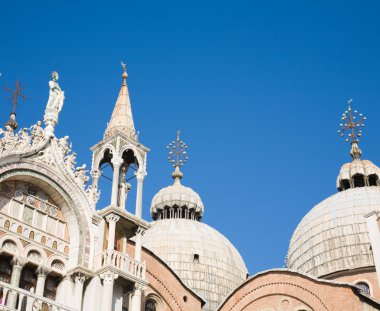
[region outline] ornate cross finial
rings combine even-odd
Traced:
[[[339,124],[341,128],[338,132],[342,138],[346,136],[346,142],[350,142],[352,146],[351,151],[351,156],[354,158],[360,158],[361,152],[357,144],[362,134],[361,127],[364,127],[364,122],[367,118],[361,113],[358,114],[358,110],[352,111],[351,107],[351,103],[354,99],[348,99],[348,109],[342,115],[341,119],[344,123]],[[346,135],[347,132],[347,137]]]
[[[186,149],[188,149],[188,146],[184,142],[180,140],[180,130],[178,130],[177,134],[177,138],[176,140],[171,142],[167,147],[167,149],[170,149],[169,154],[168,160],[172,165],[174,167],[180,167],[184,165],[188,159]]]
[[[9,97],[9,101],[13,102],[12,103],[12,114],[15,114],[15,111],[18,103],[18,99],[19,97],[24,100],[28,99],[27,98],[26,96],[21,93],[24,89],[24,88],[19,81],[16,81],[15,86],[15,90],[13,90],[7,87],[4,87],[4,89],[13,94]]]

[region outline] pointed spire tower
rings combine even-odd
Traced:
[[[143,181],[146,174],[146,157],[149,149],[141,144],[138,140],[138,136],[135,130],[127,82],[128,75],[126,69],[126,65],[122,63],[123,72],[122,77],[123,81],[121,87],[112,115],[104,134],[103,140],[90,149],[93,151],[92,176],[92,188],[98,188],[98,181],[101,174],[101,166],[107,163],[111,165],[113,170],[112,185],[112,190],[110,206],[124,210],[127,196],[125,192],[129,191],[130,186],[125,179],[128,169],[133,168],[137,179],[137,187],[135,215],[141,218],[142,208],[142,193]]]

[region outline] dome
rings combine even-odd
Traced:
[[[150,210],[153,219],[157,219],[161,216],[165,217],[164,213],[165,209],[169,210],[176,207],[181,208],[185,211],[184,207],[189,210],[194,211],[194,214],[202,216],[204,211],[204,207],[200,197],[195,191],[188,187],[183,186],[179,183],[175,183],[172,185],[162,189],[153,197]],[[180,214],[178,210],[178,218],[184,218],[181,212]]]
[[[172,175],[174,179],[174,184],[162,189],[153,197],[150,210],[152,218],[155,220],[159,219],[174,218],[184,218],[188,219],[199,220],[202,218],[204,211],[204,207],[200,197],[195,191],[188,187],[183,186],[180,182],[182,174],[177,166]]]
[[[247,269],[241,256],[234,246],[221,233],[207,225],[200,222],[189,219],[183,219],[174,218],[170,219],[162,219],[152,223],[152,227],[147,230],[143,236],[143,246],[150,250],[164,260],[178,275],[185,283],[203,298],[207,301],[203,310],[214,311],[227,295],[245,280],[247,276]]]
[[[364,216],[372,211],[380,209],[380,187],[375,186],[371,187],[367,186],[347,189],[336,194],[328,198],[317,205],[304,217],[296,229],[291,239],[288,255],[288,268],[295,269],[318,277],[344,270],[375,266],[371,249],[366,220]]]

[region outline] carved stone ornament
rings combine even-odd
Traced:
[[[98,188],[91,185],[86,189],[86,195],[88,199],[94,208],[95,208],[96,203],[99,201],[100,195],[100,190],[98,190]]]
[[[104,280],[103,281],[104,283],[113,284],[116,279],[118,278],[118,274],[116,274],[110,271],[107,271],[105,272],[101,274],[100,273],[100,278]]]
[[[39,253],[35,251],[31,251],[31,253],[30,251],[27,257],[29,259],[36,262],[41,262],[42,260],[42,258],[40,254]]]
[[[8,125],[6,126],[5,131],[0,128],[0,156],[4,156],[10,154],[16,154],[25,153],[31,151],[36,148],[43,143],[46,142],[45,137],[44,131],[41,127],[41,122],[39,121],[34,125],[29,128],[31,129],[24,128],[20,129],[20,131],[16,133],[14,132],[13,128]]]
[[[16,253],[17,251],[17,245],[12,241],[8,240],[4,242],[2,246],[4,250],[5,250],[12,253]]]

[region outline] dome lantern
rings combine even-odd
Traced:
[[[173,185],[167,187],[162,189],[153,197],[150,210],[152,218],[155,220],[175,218],[182,218],[200,221],[204,212],[204,207],[200,197],[195,191],[188,187],[182,186],[181,181],[183,174],[180,169],[188,160],[187,152],[188,146],[180,138],[180,130],[177,133],[177,139],[172,141],[167,147],[169,150],[169,154],[168,159],[169,161],[175,169],[172,175],[174,181]]]
[[[351,188],[373,186],[379,186],[380,169],[369,160],[361,160],[362,152],[358,145],[359,139],[363,133],[360,128],[364,127],[364,122],[366,118],[363,114],[351,109],[351,105],[352,99],[348,101],[348,108],[343,114],[341,119],[344,123],[340,123],[341,130],[337,130],[341,137],[346,137],[346,142],[350,142],[351,146],[350,154],[353,159],[352,163],[347,163],[343,165],[338,176],[336,184],[338,190],[343,191]]]

